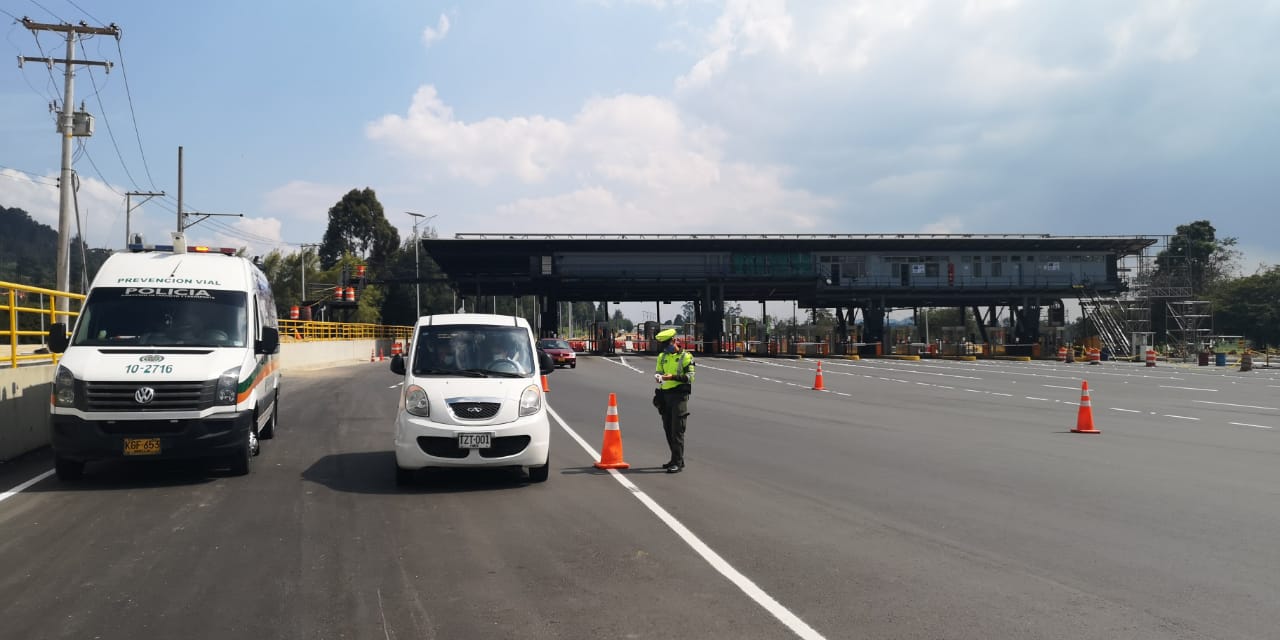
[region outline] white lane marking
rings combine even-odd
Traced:
[[[384,631],[384,636],[387,640],[391,639],[386,619],[380,588],[377,591],[379,610],[382,622],[382,627]]]
[[[1228,403],[1207,401],[1195,400],[1193,402],[1198,403],[1245,408],[1257,409],[1275,411],[1280,411],[1278,408],[1248,405]]]
[[[1164,418],[1165,417],[1184,420],[1195,421],[1199,421],[1201,418],[1183,416],[1168,414],[1164,414]]]
[[[1076,390],[1079,388],[1077,387],[1070,387],[1066,386],[1052,385],[1042,384],[1041,386],[1049,388]]]
[[[0,503],[8,499],[41,481],[49,477],[56,472],[51,469],[3,493],[0,493]]]
[[[619,356],[619,358],[621,365],[639,373],[643,373],[643,371],[634,367],[627,363],[624,356]]]
[[[684,525],[616,469],[609,469],[609,474],[640,501],[679,537],[715,569],[798,636],[807,640],[826,640],[823,636],[786,608],[747,577],[735,569]],[[571,436],[593,459],[599,460],[599,454],[584,440],[549,406],[548,412],[565,432]]]
[[[1049,401],[1049,399],[1045,398],[1036,397],[1030,396],[1025,396],[1026,399],[1040,401]]]
[[[952,390],[956,389],[955,388],[950,386],[938,385],[938,388]]]
[[[1201,391],[1212,392],[1216,392],[1219,390],[1215,389],[1198,388],[1175,386],[1164,385],[1160,385],[1159,384],[1160,388],[1164,388],[1182,390]]]
[[[1117,411],[1133,413],[1143,413],[1139,410],[1135,410],[1115,407],[1112,407],[1113,410]]]
[[[400,383],[398,384],[389,386],[388,388],[391,389],[395,389],[403,384],[404,383]]]
[[[1008,397],[1012,397],[1012,394],[1003,393],[995,392],[991,392],[991,395],[995,396]]]
[[[1273,429],[1273,427],[1261,425],[1258,425],[1246,423],[1230,422],[1229,424],[1237,426],[1244,426],[1265,429]]]

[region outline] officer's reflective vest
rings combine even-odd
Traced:
[[[663,380],[661,387],[664,391],[677,388],[683,385],[692,385],[695,373],[694,368],[693,355],[687,351],[674,355],[663,352],[658,355],[656,366],[656,372],[665,375],[678,376],[675,379]],[[684,376],[684,380],[679,380],[679,376]]]

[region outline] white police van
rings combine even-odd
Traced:
[[[522,318],[484,314],[449,314],[420,317],[413,329],[412,347],[406,357],[393,356],[389,367],[403,378],[394,438],[397,484],[409,483],[418,469],[436,468],[526,467],[531,483],[548,480],[550,426],[539,374],[555,370],[550,356],[536,349],[529,323]]]
[[[248,474],[251,458],[259,452],[259,441],[273,437],[277,422],[279,383],[277,360],[279,341],[275,303],[266,277],[250,259],[234,256],[234,250],[187,247],[181,234],[174,234],[174,245],[154,247],[130,246],[131,252],[112,254],[97,273],[70,335],[61,323],[50,328],[50,350],[62,354],[56,370],[51,408],[51,441],[58,478],[69,481],[81,478],[86,462],[107,459],[213,459],[236,475]]]

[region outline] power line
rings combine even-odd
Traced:
[[[67,21],[62,18],[45,7],[35,0],[30,0],[33,4],[40,8],[51,15],[55,18],[60,22],[66,23]]]
[[[84,152],[84,156],[88,159],[96,174],[108,189],[117,195],[124,197],[124,194],[117,191],[111,186],[110,182],[105,179],[87,149],[87,145],[80,143]]]
[[[120,43],[120,39],[117,37],[116,42],[122,77],[125,85],[126,94],[140,154],[144,165],[144,169],[152,189],[157,190],[154,180],[151,176],[143,145],[130,90],[122,47]]]
[[[87,70],[92,84],[95,90],[95,97],[99,105],[103,120],[116,153],[126,174],[134,188],[138,189],[137,181],[133,177],[119,148],[111,126],[109,118],[105,110],[105,106],[102,102],[96,81],[96,77],[91,68]],[[81,49],[87,59],[88,56],[87,51],[81,41]]]
[[[98,19],[78,5],[74,0],[67,0],[69,3],[92,20],[98,23],[99,25],[106,26],[106,23]]]
[[[27,176],[34,182],[47,185],[58,186],[56,180],[53,180],[43,175],[8,166],[0,165],[0,170],[8,170],[17,172]],[[14,176],[6,176],[10,178]]]
[[[0,9],[0,13],[4,13],[4,14],[9,16],[15,20],[15,21],[19,21],[20,19],[15,15],[3,9]]]

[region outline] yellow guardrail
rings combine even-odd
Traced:
[[[15,368],[22,362],[40,361],[55,362],[57,356],[42,348],[48,335],[48,325],[61,320],[68,325],[74,324],[72,318],[79,315],[78,306],[85,299],[84,295],[2,281],[0,281],[0,312],[7,321],[0,333],[3,344],[0,348],[0,362],[7,361],[10,368]],[[41,329],[22,329],[19,321],[32,318],[41,318]],[[30,299],[33,295],[42,300],[41,295],[48,298],[48,308],[33,307]],[[64,298],[75,303],[66,305],[78,309],[64,312],[57,310],[57,301]]]
[[[366,339],[407,339],[411,334],[412,326],[384,325],[365,323],[349,323],[291,320],[281,319],[278,324],[282,340],[301,341]]]

